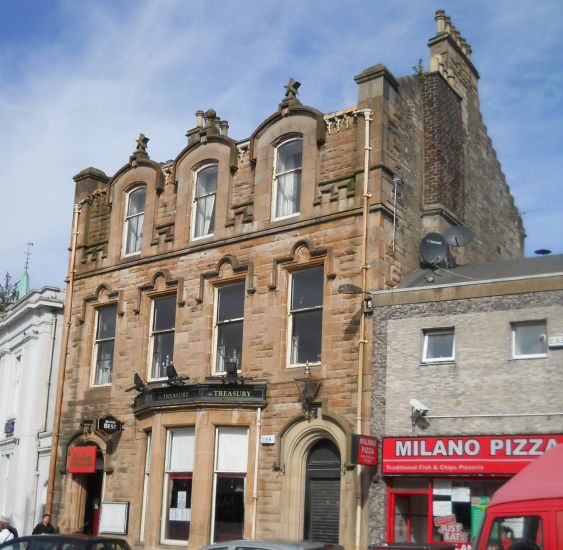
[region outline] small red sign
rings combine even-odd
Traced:
[[[536,458],[551,448],[563,443],[563,434],[548,435],[481,436],[473,436],[383,438],[382,474],[446,475],[515,474]]]
[[[68,473],[94,473],[96,470],[96,455],[97,447],[93,446],[76,446],[70,448],[68,464]]]
[[[371,466],[377,466],[377,438],[363,435],[352,435],[352,463],[357,464]]]

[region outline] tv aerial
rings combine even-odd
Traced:
[[[444,238],[448,245],[458,247],[464,246],[470,242],[473,238],[473,234],[470,229],[461,225],[456,226],[452,226],[445,230],[444,234]]]
[[[446,259],[448,251],[448,245],[444,237],[438,233],[434,232],[431,232],[421,239],[419,247],[419,254],[424,263],[431,265],[435,265],[438,264]]]

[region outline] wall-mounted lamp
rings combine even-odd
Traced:
[[[125,390],[127,392],[134,390],[138,392],[142,392],[145,388],[145,384],[137,373],[135,373],[134,376],[134,385],[130,387]]]
[[[179,376],[175,368],[171,362],[166,365],[166,375],[168,379],[167,382],[170,385],[180,386],[185,384],[185,381],[189,379],[189,376]]]
[[[364,314],[369,315],[373,314],[373,301],[372,296],[370,291],[364,291],[356,285],[349,283],[345,283],[338,286],[338,293],[342,294],[355,295],[364,295],[362,310]]]
[[[311,377],[309,365],[307,364],[305,368],[305,377],[301,378],[295,378],[294,381],[299,391],[301,403],[305,413],[306,418],[310,420],[317,417],[317,404],[313,401],[321,385],[321,381]]]

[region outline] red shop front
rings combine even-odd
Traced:
[[[472,541],[477,535],[488,501],[495,491],[513,475],[547,450],[563,442],[563,434],[543,434],[539,435],[418,437],[383,438],[382,451],[382,471],[388,486],[387,519],[387,543],[454,543],[459,550],[470,550]]]

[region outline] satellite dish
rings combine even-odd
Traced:
[[[442,261],[446,258],[448,247],[445,239],[439,234],[434,232],[426,235],[421,241],[419,247],[419,253],[424,263],[432,265],[436,264]]]
[[[473,238],[472,232],[469,228],[459,225],[461,226],[454,226],[447,229],[444,233],[444,237],[447,243],[451,246],[461,247],[469,243]]]

